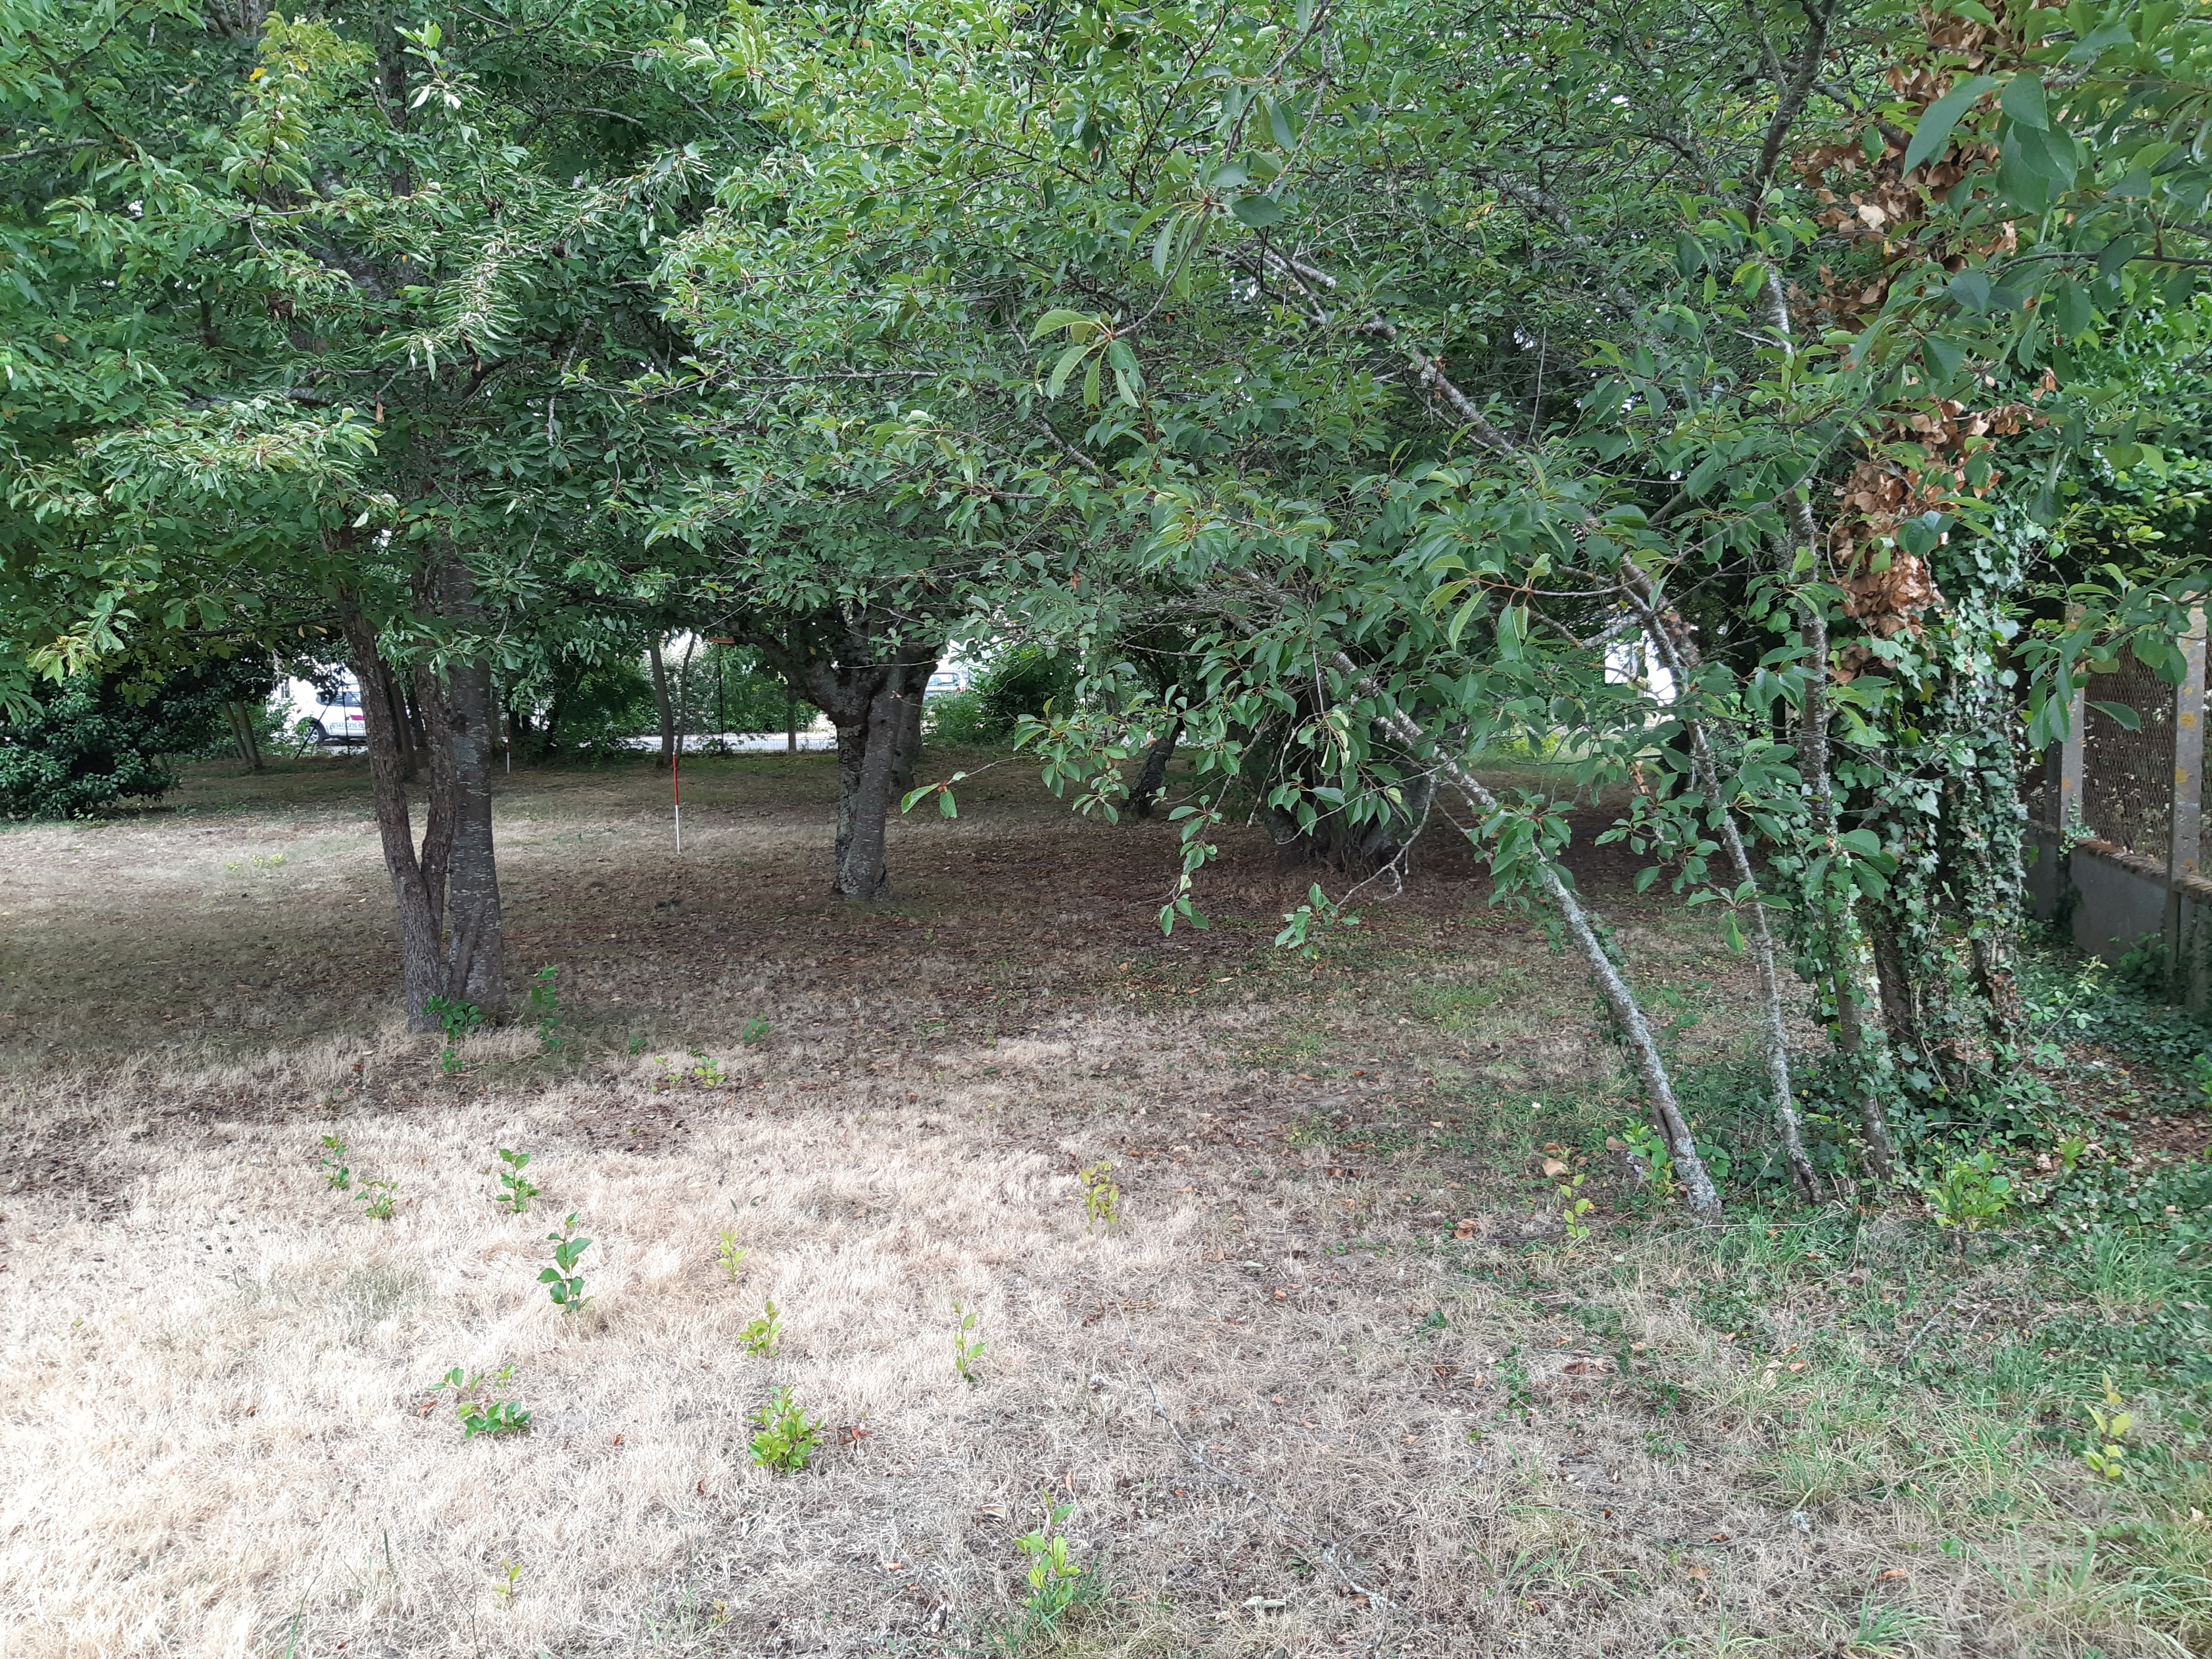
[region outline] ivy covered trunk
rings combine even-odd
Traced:
[[[1961,1124],[1984,1113],[2018,1058],[2023,1017],[2017,980],[2017,932],[2025,902],[2023,854],[2026,815],[2020,792],[2021,725],[2001,648],[2013,629],[2012,575],[2019,565],[1987,538],[1972,544],[1978,558],[1950,557],[1933,573],[1954,591],[1948,599],[1932,586],[1917,631],[1896,636],[1908,648],[1887,653],[1895,693],[1886,707],[1884,748],[1862,749],[1846,761],[1845,815],[1877,835],[1897,867],[1883,891],[1861,905],[1891,1084],[1927,1124]],[[1847,1002],[1835,1027],[1850,1060],[1864,1069],[1868,1034]],[[1836,978],[1840,997],[1854,998],[1856,986],[1847,962]]]

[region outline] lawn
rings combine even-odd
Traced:
[[[1011,762],[963,784],[960,815],[894,826],[890,902],[858,909],[828,896],[835,761],[775,755],[687,763],[683,854],[649,765],[516,770],[497,799],[510,963],[517,981],[550,967],[558,1004],[447,1045],[399,1027],[391,903],[357,761],[203,765],[160,811],[0,833],[0,1652],[13,1655],[1208,1654],[2186,1655],[2212,1645],[2212,1538],[2197,1415],[2212,1395],[2206,1270],[2182,1231],[2106,1224],[2110,1212],[2201,1213],[2203,1106],[2180,1079],[2193,1031],[2046,963],[2038,1001],[2069,1046],[2045,1066],[2097,1112],[2082,1170],[2021,1169],[2033,1202],[1973,1238],[1935,1228],[1917,1201],[1780,1212],[1741,1085],[1748,974],[1705,921],[1630,890],[1632,867],[1598,848],[1576,868],[1658,1007],[1700,1121],[1733,1154],[1730,1223],[1689,1226],[1621,1150],[1638,1109],[1582,973],[1440,833],[1397,896],[1372,888],[1315,960],[1271,944],[1313,878],[1241,828],[1202,881],[1212,927],[1163,937],[1153,917],[1176,868],[1172,826],[1079,819]],[[778,1395],[819,1431],[804,1470],[762,1467],[753,1444]],[[2107,1370],[2132,1418],[2116,1481],[2081,1456]],[[527,1431],[465,1436],[453,1370],[529,1418]],[[541,1279],[573,1214],[581,1307],[556,1307]],[[529,1152],[527,1210],[500,1205],[501,1149]],[[1047,1515],[1067,1565],[1031,1587]]]

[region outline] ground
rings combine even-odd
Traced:
[[[1669,1027],[1686,1095],[1735,1155],[1728,1226],[1690,1226],[1620,1150],[1636,1109],[1580,971],[1441,836],[1401,896],[1371,888],[1316,962],[1271,943],[1311,878],[1239,828],[1200,889],[1214,926],[1162,938],[1153,916],[1175,867],[1172,827],[1077,819],[1010,760],[963,785],[959,816],[896,825],[890,902],[851,908],[828,896],[832,763],[810,755],[688,764],[683,854],[650,766],[516,771],[497,799],[512,977],[552,969],[557,1004],[446,1046],[399,1027],[390,904],[358,762],[202,766],[162,809],[100,824],[18,826],[0,836],[0,1655],[1064,1654],[1096,1655],[2189,1654],[2212,1642],[2212,1550],[2189,1409],[2205,1279],[2172,1242],[2099,1224],[1941,1236],[1913,1202],[1768,1212],[1739,1095],[1747,976],[1710,925],[1629,887],[1632,867],[1596,848],[1577,873]],[[2175,1157],[2111,1187],[2140,1199],[2203,1146],[2197,1119],[2081,1042],[2071,1054],[2124,1151],[2124,1115]],[[2120,1482],[2084,1467],[2084,1416],[2111,1364],[2133,1416]],[[1048,1628],[1021,1545],[1051,1508],[1078,1593]],[[779,1392],[821,1430],[803,1471],[759,1466],[760,1414]],[[447,1375],[529,1413],[528,1431],[465,1437]],[[584,1306],[564,1312],[540,1279],[573,1213]],[[529,1152],[527,1211],[500,1206],[501,1149]]]

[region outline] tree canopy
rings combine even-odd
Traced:
[[[714,16],[588,0],[302,8],[0,0],[0,431],[11,465],[0,517],[0,698],[162,642],[220,656],[321,643],[362,673],[416,1020],[434,999],[504,1000],[486,766],[502,685],[679,625],[732,636],[836,722],[842,762],[836,890],[866,902],[890,885],[883,822],[901,795],[957,810],[954,783],[915,775],[922,682],[951,645],[1020,641],[1077,665],[1068,691],[1019,728],[1049,783],[1103,813],[1152,803],[1170,750],[1191,756],[1182,869],[1162,923],[1200,922],[1211,836],[1249,810],[1347,874],[1288,920],[1284,942],[1309,945],[1438,817],[1478,842],[1506,900],[1546,907],[1586,957],[1698,1205],[1716,1202],[1632,983],[1559,858],[1573,827],[1560,799],[1494,793],[1478,758],[1534,746],[1632,801],[1611,827],[1686,904],[1714,907],[1759,969],[1766,1074],[1789,1173],[1813,1190],[1784,1019],[1793,975],[1835,1039],[1820,1085],[1856,1113],[1856,1157],[1886,1174],[1895,1136],[1948,1129],[1991,1109],[2020,1038],[2011,957],[2022,891],[2021,768],[2063,732],[2087,675],[2126,654],[2179,679],[2190,614],[2212,583],[2199,526],[2206,445],[2199,374],[2212,43],[2197,0],[2071,4],[1784,0],[1722,11],[1627,0],[1552,13],[1483,0],[732,5]],[[433,787],[419,840],[404,791],[417,726]]]

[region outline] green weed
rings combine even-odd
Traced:
[[[495,1195],[495,1202],[515,1215],[526,1213],[531,1199],[538,1195],[540,1189],[528,1181],[524,1172],[534,1156],[527,1152],[500,1148],[497,1152],[501,1161],[508,1167],[498,1176],[502,1191]]]
[[[318,1167],[324,1171],[326,1186],[333,1190],[344,1191],[350,1188],[351,1172],[344,1162],[348,1156],[347,1147],[342,1139],[333,1135],[325,1135],[320,1138],[325,1152],[318,1160]]]
[[[532,1413],[515,1398],[499,1394],[512,1382],[514,1368],[509,1364],[487,1379],[483,1372],[465,1375],[463,1368],[454,1367],[432,1390],[433,1396],[447,1393],[454,1405],[465,1439],[529,1431]]]
[[[757,1358],[770,1358],[778,1351],[783,1327],[775,1305],[771,1299],[764,1304],[764,1313],[749,1322],[741,1330],[738,1336],[739,1344],[750,1355]]]
[[[554,1265],[541,1270],[538,1281],[547,1285],[552,1303],[568,1313],[580,1310],[586,1304],[583,1277],[575,1271],[579,1260],[594,1241],[574,1236],[580,1217],[574,1212],[568,1215],[560,1231],[548,1232],[546,1238],[554,1243]]]
[[[978,1316],[956,1301],[952,1310],[957,1322],[953,1337],[955,1369],[963,1382],[972,1383],[976,1380],[973,1367],[984,1352],[987,1345],[981,1339],[970,1337],[978,1322]]]
[[[1030,1589],[1014,1621],[997,1633],[992,1645],[999,1654],[1012,1656],[1052,1638],[1083,1608],[1103,1598],[1105,1589],[1102,1576],[1073,1560],[1066,1534],[1060,1529],[1073,1510],[1072,1504],[1056,1504],[1045,1497],[1038,1529],[1017,1540],[1016,1547],[1029,1562],[1025,1576]]]
[[[2110,1371],[2103,1375],[2104,1405],[2085,1408],[2093,1431],[2082,1455],[2085,1464],[2100,1480],[2118,1483],[2129,1477],[2127,1437],[2135,1425],[2132,1414],[2123,1409],[2126,1402],[2114,1388]]]
[[[1120,1220],[1121,1190],[1110,1178],[1114,1165],[1103,1161],[1078,1171],[1079,1197],[1085,1210],[1087,1228],[1112,1227]]]
[[[795,1402],[790,1387],[776,1389],[769,1402],[761,1407],[753,1419],[760,1430],[749,1441],[753,1464],[781,1475],[805,1470],[817,1446],[824,1425],[822,1419],[809,1417]]]
[[[387,1180],[374,1180],[364,1178],[354,1195],[355,1201],[364,1206],[363,1214],[369,1218],[389,1219],[394,1215],[396,1200],[396,1183]]]
[[[749,1254],[748,1250],[738,1246],[736,1228],[723,1229],[719,1235],[719,1259],[727,1278],[734,1284],[738,1279],[743,1264]],[[741,1216],[735,1201],[731,1200],[730,1206],[734,1216]]]
[[[483,1028],[485,1015],[477,1005],[438,995],[428,999],[424,1012],[438,1023],[446,1036],[446,1045],[441,1054],[441,1067],[447,1076],[457,1075],[464,1069],[458,1046],[463,1037]]]
[[[1968,1236],[2001,1219],[2010,1207],[2012,1184],[1991,1151],[1985,1149],[1969,1158],[1951,1162],[1940,1181],[1923,1187],[1923,1195],[1940,1227],[1958,1229],[1961,1249]]]
[[[741,1030],[739,1040],[745,1046],[752,1046],[763,1041],[771,1034],[771,1026],[766,1019],[753,1018],[748,1020]]]
[[[537,1020],[537,1030],[543,1048],[548,1053],[559,1052],[567,1042],[562,1031],[563,1018],[557,990],[557,969],[550,964],[540,969],[532,980],[529,993],[529,1006]]]

